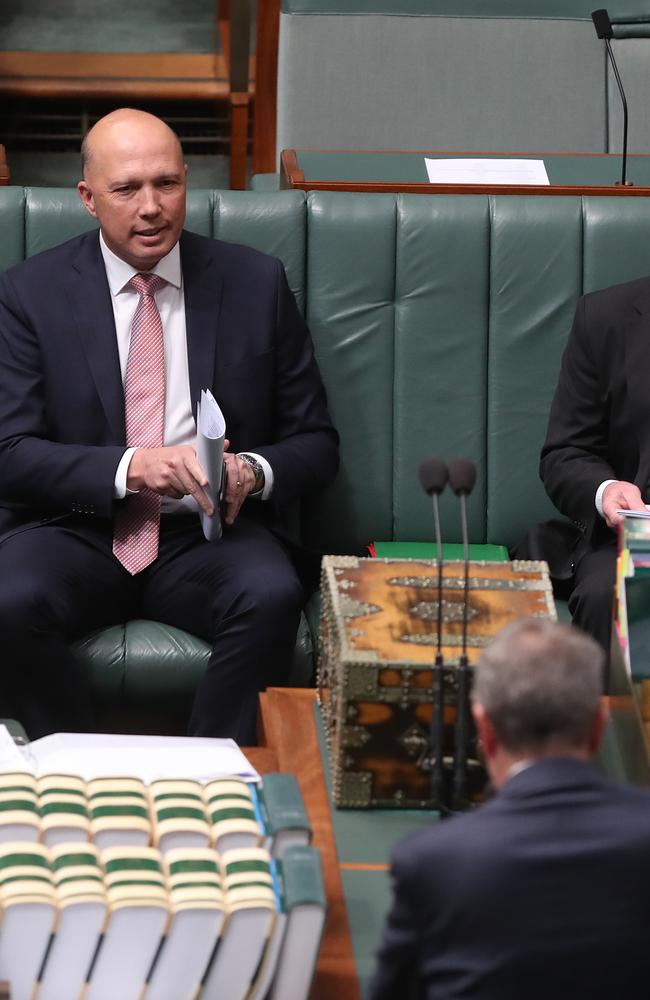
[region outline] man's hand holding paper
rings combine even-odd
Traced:
[[[211,516],[214,512],[214,503],[206,491],[208,484],[208,478],[193,448],[189,444],[151,449],[136,449],[130,461],[127,476],[127,490],[136,491],[146,488],[153,490],[161,495],[179,499],[187,495],[193,496],[201,509],[206,515]]]

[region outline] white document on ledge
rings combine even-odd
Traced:
[[[49,773],[68,773],[77,774],[87,781],[97,777],[126,776],[138,777],[147,784],[157,779],[172,778],[191,778],[202,781],[217,777],[235,775],[249,782],[260,782],[260,777],[236,743],[230,739],[102,734],[56,733],[19,747],[14,744],[4,726],[0,726],[0,770],[25,770],[38,776]]]
[[[214,514],[210,516],[199,510],[204,535],[209,542],[221,539],[222,529],[220,511],[220,499],[224,466],[223,460],[225,432],[225,419],[212,393],[207,389],[201,391],[201,398],[197,405],[197,457],[209,480],[209,485],[206,490],[214,506]]]
[[[543,160],[530,159],[486,158],[479,157],[465,158],[436,159],[425,157],[425,162],[429,183],[446,184],[504,185],[550,185],[549,180]]]

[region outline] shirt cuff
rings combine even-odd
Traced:
[[[253,451],[248,450],[243,453],[250,455],[260,463],[264,472],[265,480],[264,490],[249,494],[249,498],[265,501],[271,497],[273,485],[273,471],[267,459]]]
[[[595,496],[595,506],[598,513],[602,518],[604,517],[602,505],[603,497],[606,488],[612,483],[617,482],[617,480],[609,479],[600,484]]]
[[[129,465],[132,457],[137,448],[131,447],[125,451],[119,463],[115,474],[113,495],[114,499],[124,499],[126,496],[138,491],[133,491],[128,489],[126,484]]]

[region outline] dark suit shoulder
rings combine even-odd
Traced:
[[[636,305],[650,307],[650,276],[643,277],[587,293],[583,297],[585,307],[592,316],[600,314],[607,318],[612,315],[615,320],[620,320],[621,314],[627,307]]]
[[[94,229],[73,237],[63,243],[42,251],[16,264],[4,273],[13,281],[21,282],[25,278],[32,278],[42,274],[55,276],[58,281],[62,270],[69,268],[79,255],[85,253],[100,254],[99,243],[99,229]]]

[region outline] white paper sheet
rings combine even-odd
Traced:
[[[650,508],[647,504],[645,510],[638,510],[620,509],[616,510],[616,514],[623,516],[623,517],[635,519],[650,520]]]
[[[204,536],[209,542],[221,538],[222,530],[219,506],[222,477],[225,430],[225,420],[219,407],[210,390],[202,390],[200,401],[197,405],[197,457],[209,480],[209,485],[206,491],[214,504],[215,512],[211,517],[199,510]]]
[[[529,159],[487,158],[480,157],[470,158],[452,158],[436,159],[425,157],[425,163],[430,183],[449,184],[502,185],[549,185],[549,180],[543,160]]]
[[[8,747],[6,743],[0,761],[0,770],[25,769],[38,775],[48,773],[71,773],[80,775],[86,781],[96,777],[124,775],[139,777],[146,783],[162,778],[191,778],[202,781],[225,775],[236,775],[250,782],[260,782],[260,777],[235,742],[229,739],[100,734],[56,733],[32,742],[23,748],[16,747],[17,755],[7,753]]]

